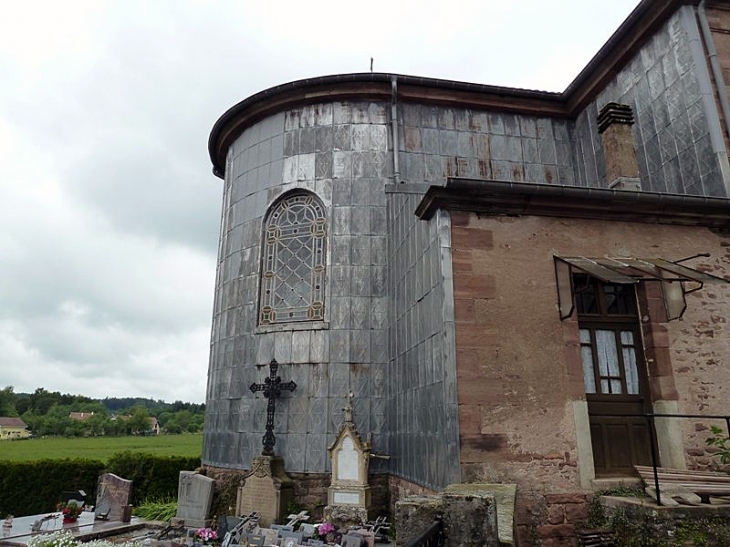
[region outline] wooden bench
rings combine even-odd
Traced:
[[[680,486],[698,495],[704,503],[710,503],[709,496],[730,496],[730,475],[722,472],[696,471],[657,467],[660,491],[664,490],[665,486]],[[648,488],[655,486],[654,474],[653,468],[649,466],[634,466]]]

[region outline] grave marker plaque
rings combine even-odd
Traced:
[[[244,484],[238,489],[237,504],[236,508],[237,514],[244,514],[254,511],[260,512],[260,522],[263,527],[285,520],[287,513],[287,507],[293,499],[293,481],[285,474],[283,461],[280,457],[263,455],[254,458],[251,469],[244,477]]]
[[[191,471],[181,471],[179,477],[177,512],[175,522],[183,522],[185,526],[200,528],[210,526],[210,520],[208,516],[212,504],[213,494],[214,480],[198,473]]]
[[[95,511],[95,519],[100,519],[114,521],[122,521],[125,514],[125,508],[128,507],[131,496],[132,481],[117,476],[111,473],[104,473],[99,477],[96,500]]]

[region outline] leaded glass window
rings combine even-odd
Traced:
[[[326,259],[326,221],[324,208],[316,197],[308,193],[297,193],[286,197],[274,205],[265,221],[261,279],[259,324],[265,325],[306,321],[321,321],[324,317],[324,294]]]

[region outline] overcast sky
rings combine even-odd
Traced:
[[[38,387],[94,397],[133,396],[204,402],[222,182],[211,174],[206,142],[213,123],[228,107],[263,89],[297,79],[330,74],[368,71],[372,56],[376,71],[561,92],[638,3],[634,0],[454,0],[450,1],[372,0],[368,2],[284,1],[191,2],[187,1],[3,1],[0,22],[0,388],[11,384],[17,392],[31,392]]]

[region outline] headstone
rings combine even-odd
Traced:
[[[285,520],[287,513],[287,507],[293,499],[293,481],[285,474],[283,458],[276,456],[268,456],[262,455],[254,458],[251,469],[244,477],[243,485],[239,487],[236,508],[237,514],[246,514],[257,510],[260,514],[260,525],[267,526]]]
[[[181,471],[179,476],[177,513],[173,523],[181,523],[188,527],[202,528],[210,526],[209,514],[213,498],[214,480],[193,471]]]
[[[365,543],[365,539],[362,535],[358,534],[348,534],[342,537],[342,547],[362,547]]]
[[[316,535],[316,525],[308,523],[302,523],[300,526],[299,531],[303,533],[304,537],[312,537]]]
[[[264,538],[265,545],[273,545],[280,536],[279,531],[275,529],[269,528],[262,528],[259,532]]]
[[[328,453],[332,460],[332,472],[331,485],[328,490],[328,504],[324,511],[325,518],[341,527],[350,527],[354,525],[362,525],[367,521],[368,511],[370,504],[370,487],[368,481],[369,460],[371,453],[371,444],[362,439],[354,423],[352,403],[352,394],[349,394],[347,404],[344,410],[345,419],[338,431],[336,439],[328,449]]]
[[[297,544],[301,543],[303,540],[303,532],[296,532],[282,531],[280,534],[283,543],[288,540],[293,538],[295,540],[294,543]]]
[[[247,540],[250,547],[263,547],[268,544],[265,542],[265,537],[260,534],[248,534]]]
[[[122,521],[125,513],[125,509],[129,504],[131,496],[132,481],[117,476],[111,473],[104,473],[99,478],[96,498],[95,513],[95,519],[100,519],[114,521]]]

